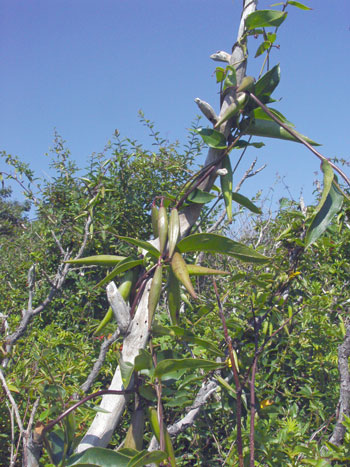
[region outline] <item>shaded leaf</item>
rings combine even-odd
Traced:
[[[255,94],[263,103],[267,103],[269,101],[269,97],[278,85],[280,81],[280,68],[278,64],[266,73],[256,82],[255,87]]]
[[[120,356],[119,363],[120,369],[123,385],[125,389],[128,387],[133,374],[134,369],[134,365],[130,362],[124,361]]]
[[[158,377],[162,377],[162,376],[175,371],[185,369],[196,369],[200,368],[208,371],[217,369],[222,368],[225,364],[207,360],[187,358],[182,359],[167,359],[159,362],[155,369],[155,376]]]
[[[119,263],[117,267],[96,285],[95,288],[101,287],[110,282],[117,276],[128,270],[133,268],[144,263],[142,259],[136,259],[129,257],[128,257]]]
[[[83,453],[80,453],[71,457],[66,464],[67,467],[76,466],[80,466],[88,464],[97,466],[102,467],[127,467],[129,462],[130,458],[124,455],[109,449],[97,447],[86,449]]]
[[[204,204],[211,202],[212,200],[217,198],[218,197],[214,194],[207,192],[205,192],[197,188],[191,192],[188,197],[187,200],[193,203]]]
[[[146,450],[143,450],[131,459],[130,460],[128,464],[128,467],[140,467],[151,463],[155,463],[155,462],[159,463],[167,458],[167,453],[159,450],[150,452]]]

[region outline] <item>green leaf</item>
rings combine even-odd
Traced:
[[[147,251],[153,256],[157,258],[161,257],[160,256],[160,253],[158,249],[154,247],[150,242],[144,241],[132,238],[123,236],[116,236],[122,240],[126,241],[126,242],[139,247],[146,250]]]
[[[237,149],[246,148],[244,147],[252,146],[256,148],[260,148],[266,145],[262,142],[253,142],[248,143],[247,141],[243,140],[239,140],[235,145],[233,149]]]
[[[278,85],[280,81],[280,68],[278,64],[266,73],[256,82],[255,87],[255,94],[261,102],[265,103],[269,102],[269,98],[272,93]]]
[[[229,223],[232,223],[232,195],[233,179],[233,175],[231,163],[230,159],[227,155],[222,162],[222,168],[226,169],[227,171],[226,175],[220,176],[221,185],[222,193],[224,199],[227,217]]]
[[[70,260],[66,261],[66,263],[82,265],[101,265],[110,266],[118,264],[118,263],[123,260],[127,258],[122,256],[108,255],[95,255],[97,256],[92,256],[78,259],[74,260]]]
[[[263,27],[277,27],[281,25],[286,18],[288,12],[284,12],[272,10],[259,10],[252,13],[246,18],[245,25],[247,29],[251,29]]]
[[[134,365],[135,371],[139,371],[145,369],[151,369],[153,366],[152,358],[150,353],[143,349],[140,349],[139,354],[136,356]]]
[[[121,261],[116,268],[114,268],[112,272],[109,274],[94,287],[96,288],[100,287],[110,282],[117,276],[128,270],[133,268],[144,263],[142,259],[135,259],[131,257],[128,257]]]
[[[241,194],[237,193],[232,193],[232,197],[233,201],[237,202],[237,203],[246,208],[252,212],[257,214],[261,214],[261,209],[259,208],[251,202],[248,198]]]
[[[224,356],[223,352],[213,343],[209,340],[199,337],[190,331],[182,328],[178,326],[162,326],[157,324],[152,328],[152,333],[156,336],[167,336],[176,337],[181,339],[181,341],[185,341],[199,346],[209,350],[217,356],[221,357]]]
[[[255,57],[256,58],[261,55],[267,50],[271,47],[271,43],[268,41],[264,41],[264,42],[260,44],[256,52]]]
[[[134,365],[130,362],[124,361],[120,356],[119,363],[123,385],[125,389],[128,388],[131,379],[133,374],[134,369]]]
[[[197,188],[192,192],[191,192],[187,199],[187,201],[189,201],[193,203],[204,204],[211,202],[212,200],[217,198],[218,197],[214,194],[207,192],[205,192]]]
[[[177,246],[180,252],[201,251],[205,251],[213,253],[220,253],[226,255],[235,257],[241,261],[257,263],[264,263],[271,260],[265,256],[246,246],[229,238],[215,234],[207,233],[201,233],[190,235],[180,241]]]
[[[288,0],[288,5],[291,5],[303,10],[311,10],[313,9],[297,1],[292,0]]]
[[[235,87],[237,84],[236,72],[235,68],[231,65],[228,65],[226,68],[226,76],[223,88],[223,90],[227,89],[229,87]]]
[[[150,452],[146,450],[143,450],[131,459],[128,464],[128,467],[139,467],[152,463],[159,463],[166,459],[168,454],[164,452],[159,450]]]
[[[93,447],[95,448],[90,448],[79,454],[73,456],[68,460],[67,467],[76,466],[80,466],[88,464],[101,467],[127,467],[129,462],[130,458],[124,455],[109,449],[97,447]]]
[[[330,164],[326,161],[322,161],[321,168],[324,175],[323,176],[323,189],[321,197],[314,214],[315,215],[319,212],[324,204],[329,193],[331,189],[334,178],[334,174],[333,169]]]
[[[211,361],[207,360],[187,358],[182,359],[169,359],[163,360],[159,362],[155,369],[155,376],[158,377],[162,377],[162,376],[172,372],[184,369],[196,369],[200,368],[208,371],[217,369],[221,368],[225,366],[225,364]]]
[[[205,144],[206,144],[211,147],[218,149],[226,149],[227,145],[226,143],[226,139],[224,135],[218,131],[212,129],[206,128],[202,128],[198,129],[192,130],[198,133],[202,138]]]
[[[300,143],[295,137],[290,134],[287,130],[271,119],[272,120],[254,119],[249,119],[249,118],[242,121],[240,125],[240,130],[246,134],[255,136],[273,138],[285,140]],[[314,146],[319,146],[320,144],[312,140],[308,137],[298,132],[292,128],[296,134],[297,134],[307,142]]]
[[[267,120],[271,121],[275,121],[260,107],[259,107],[255,109],[250,113],[250,117],[257,119]],[[282,113],[275,109],[268,106],[268,110],[277,118],[283,123],[287,124],[289,126],[294,128],[296,126],[286,118]]]
[[[221,67],[217,67],[215,70],[216,76],[216,82],[218,83],[223,81],[225,76],[225,69]]]
[[[326,198],[321,207],[319,206],[317,207],[318,211],[315,217],[314,217],[305,237],[305,244],[306,248],[316,241],[324,232],[329,225],[334,215],[340,211],[344,198],[341,192],[339,191],[333,182]]]

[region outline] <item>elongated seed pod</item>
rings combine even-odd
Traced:
[[[240,128],[245,134],[257,136],[274,138],[291,141],[298,142],[295,138],[282,127],[277,123],[271,120],[255,119],[246,119],[241,123]],[[314,146],[319,146],[319,144],[307,137],[299,133],[293,129],[295,133],[296,133],[305,140],[305,141]]]
[[[222,192],[225,204],[227,216],[229,223],[232,223],[232,198],[233,176],[231,162],[228,155],[222,160],[222,168],[226,168],[227,172],[226,174],[220,177],[221,185]]]
[[[179,312],[181,304],[181,298],[180,285],[179,281],[174,274],[171,267],[169,270],[169,274],[167,288],[167,298],[170,317],[172,325],[177,325],[178,323]]]
[[[137,267],[129,270],[125,273],[123,277],[120,285],[118,288],[118,290],[125,302],[129,299],[131,291],[133,285],[136,280],[137,272]],[[111,320],[113,316],[113,312],[110,306],[107,312],[95,331],[94,331],[93,335],[98,335],[102,330]]]
[[[138,451],[142,451],[144,428],[145,416],[144,411],[142,408],[135,410],[132,416],[131,421],[124,443],[123,447],[126,448],[134,449]]]
[[[160,253],[163,254],[166,245],[168,233],[168,218],[166,209],[163,205],[159,208],[158,215],[158,233],[160,248]]]
[[[163,266],[158,264],[154,273],[150,290],[148,301],[148,328],[151,329],[152,322],[153,318],[155,312],[159,301],[162,285],[162,274]]]
[[[157,439],[158,443],[160,440],[160,429],[157,412],[155,408],[149,406],[148,411],[148,415],[152,430]],[[176,467],[175,456],[174,450],[172,445],[171,438],[165,426],[164,428],[164,432],[165,450],[168,456],[168,459],[170,462],[171,467]]]
[[[253,87],[254,87],[255,81],[254,77],[250,76],[245,76],[243,79],[236,92],[251,91],[252,91]]]
[[[153,233],[154,237],[157,237],[158,235],[158,209],[156,205],[152,204],[151,212],[152,228]]]
[[[171,258],[174,252],[178,239],[180,231],[180,226],[178,210],[175,208],[173,208],[170,215],[168,234],[168,254],[169,258]]]
[[[186,264],[182,256],[179,252],[175,251],[172,258],[171,263],[171,267],[176,278],[182,283],[193,298],[197,300],[197,296],[195,292],[188,272]]]
[[[248,97],[246,93],[240,93],[242,94],[238,94],[234,102],[229,105],[222,116],[219,119],[214,127],[215,129],[219,127],[220,125],[228,120],[237,114],[244,107],[248,100]]]

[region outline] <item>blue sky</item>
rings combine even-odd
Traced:
[[[185,140],[187,130],[198,111],[193,99],[199,97],[209,102],[218,111],[218,88],[212,73],[219,64],[209,60],[209,55],[218,50],[230,51],[236,37],[239,21],[241,0],[0,0],[0,58],[2,71],[0,77],[0,148],[29,162],[40,178],[48,174],[48,159],[44,155],[52,145],[54,128],[62,135],[79,166],[85,167],[89,154],[102,150],[117,128],[123,136],[137,139],[147,147],[152,144],[138,118],[138,110],[142,109],[146,117],[154,121],[161,134],[171,140]],[[349,97],[348,84],[350,73],[350,0],[304,0],[314,10],[305,12],[290,6],[288,17],[280,29],[277,42],[281,47],[272,54],[271,65],[281,63],[281,83],[274,95],[282,101],[274,105],[294,123],[299,131],[322,143],[321,152],[328,157],[338,156],[349,160]],[[250,196],[258,189],[274,186],[278,172],[296,199],[303,190],[307,202],[311,203],[315,172],[319,170],[319,161],[301,145],[265,139],[266,147],[262,150],[251,149],[241,170],[245,170],[254,157],[269,166],[259,177],[248,182],[242,192]],[[248,74],[257,75],[263,59],[253,59],[259,41],[252,39],[249,44],[250,56]],[[275,187],[275,198],[287,194],[282,183]],[[261,0],[258,8],[269,8],[271,3]],[[4,163],[0,159],[0,170],[4,170]]]

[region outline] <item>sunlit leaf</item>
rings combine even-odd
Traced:
[[[123,260],[127,258],[123,256],[109,255],[94,255],[96,256],[92,256],[78,259],[74,260],[70,260],[66,261],[68,263],[82,265],[101,265],[110,266],[118,264],[118,263]]]
[[[119,239],[126,241],[126,242],[139,247],[146,250],[147,251],[153,256],[157,258],[161,257],[160,256],[160,253],[158,249],[154,247],[151,243],[137,239],[132,238],[123,236],[118,236]]]
[[[344,198],[341,192],[337,188],[333,182],[327,196],[322,205],[317,207],[318,211],[312,221],[305,238],[305,246],[308,247],[316,241],[324,232],[327,228],[331,222],[335,214],[338,213],[341,208]]]
[[[96,288],[100,287],[110,282],[117,276],[128,270],[133,268],[143,263],[143,259],[136,259],[129,257],[121,261],[116,268],[114,268],[112,272],[109,274],[94,287]]]
[[[229,87],[235,87],[237,84],[236,71],[234,67],[230,65],[229,64],[226,68],[226,76],[223,88],[223,90],[227,89]]]
[[[211,202],[212,200],[217,198],[218,197],[214,194],[207,192],[205,192],[197,188],[192,192],[191,192],[187,199],[187,201],[189,201],[193,203],[204,204]]]
[[[311,10],[313,9],[297,1],[293,0],[288,0],[288,5],[291,5],[303,10]]]
[[[269,101],[269,97],[277,87],[280,81],[280,68],[278,64],[266,73],[256,82],[255,87],[255,94],[263,103],[267,103]]]
[[[246,18],[245,25],[247,29],[252,29],[262,27],[277,27],[281,25],[286,18],[287,12],[278,11],[272,10],[259,10],[252,13]]]
[[[184,238],[178,244],[177,246],[180,252],[201,251],[205,251],[213,253],[220,253],[226,255],[235,257],[241,261],[257,263],[264,263],[269,261],[269,258],[246,246],[229,238],[215,234],[207,233],[201,233],[199,234],[194,234]]]
[[[237,193],[232,193],[232,197],[233,201],[237,202],[237,203],[246,208],[252,212],[257,214],[261,214],[261,209],[259,208],[251,202],[248,198],[241,194]]]
[[[206,128],[201,128],[199,129],[195,129],[194,131],[198,133],[202,138],[205,144],[206,144],[211,147],[218,149],[226,149],[227,145],[226,143],[226,139],[224,135],[218,131],[212,129]]]

